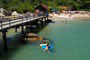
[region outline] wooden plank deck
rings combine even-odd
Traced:
[[[0,23],[0,30],[6,29],[11,27],[25,23],[38,19],[43,18],[45,18],[45,16],[41,16],[39,17],[27,18],[20,19],[12,20],[1,20]]]

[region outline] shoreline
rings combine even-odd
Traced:
[[[81,20],[86,19],[90,19],[90,12],[85,11],[81,11],[77,13],[76,12],[78,11],[69,11],[71,12],[65,11],[64,13],[56,14],[55,13],[49,14],[49,18],[55,21],[68,20],[76,20],[83,19]]]
[[[65,21],[65,20],[69,21],[73,20],[71,21],[76,20],[87,20],[85,21],[89,20],[90,22],[90,17],[84,17],[74,18],[70,18],[58,17],[49,17],[49,19],[51,19],[53,21]]]

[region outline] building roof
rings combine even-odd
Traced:
[[[42,11],[47,11],[48,9],[48,7],[46,5],[42,4],[38,6],[34,9]]]

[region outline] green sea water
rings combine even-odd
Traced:
[[[53,51],[52,51],[49,53],[48,53],[42,49],[39,45],[32,45],[28,43],[29,44],[19,45],[18,47],[15,51],[11,52],[10,52],[5,56],[9,56],[4,58],[7,58],[5,59],[12,60],[90,60],[90,21],[82,21],[84,20],[80,21],[82,20],[77,21],[73,20],[75,21],[67,21],[67,23],[61,22],[60,21],[53,23],[48,24],[47,26],[38,33],[38,35],[42,36],[53,41],[53,47],[54,45]],[[13,34],[9,33],[12,34],[7,37],[11,36]]]

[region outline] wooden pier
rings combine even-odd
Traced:
[[[2,36],[4,43],[4,50],[7,51],[8,51],[7,38],[7,34],[5,33],[9,31],[7,30],[14,27],[15,28],[15,32],[17,32],[17,29],[20,25],[21,27],[21,32],[23,36],[24,34],[24,26],[28,26],[27,25],[29,22],[32,26],[31,22],[36,21],[36,22],[40,22],[41,24],[45,24],[43,22],[47,20],[48,17],[44,16],[40,16],[38,17],[34,17],[30,18],[32,17],[24,18],[16,19],[12,20],[10,19],[0,20],[0,32],[2,32]]]

